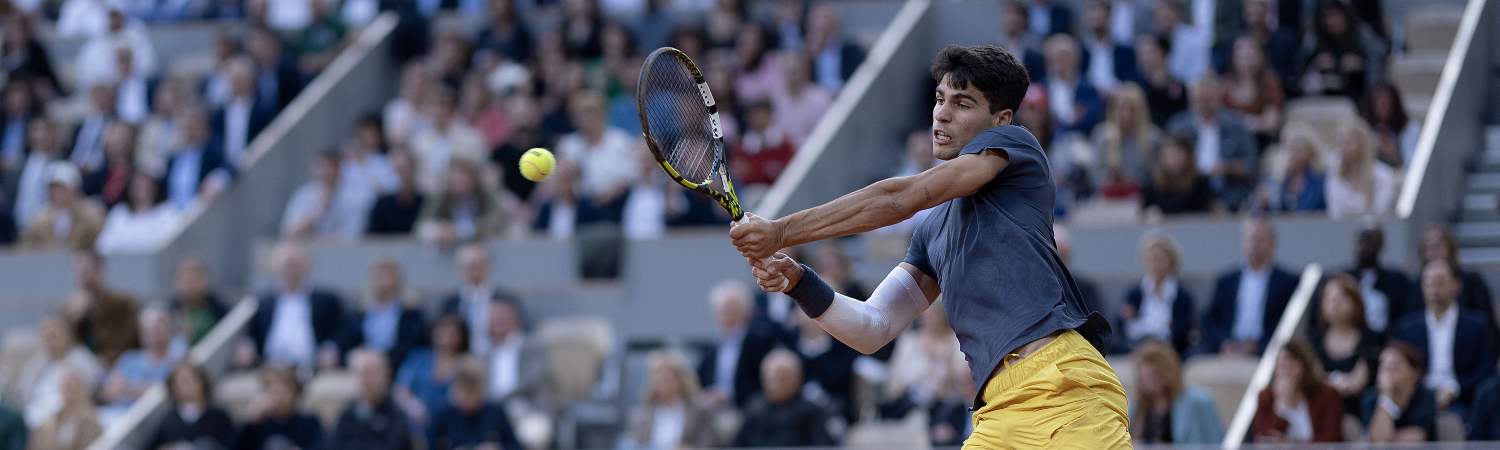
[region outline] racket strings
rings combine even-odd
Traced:
[[[674,57],[658,57],[649,62],[643,77],[644,112],[649,123],[649,133],[662,157],[667,162],[685,179],[696,182],[708,181],[715,169],[716,145],[709,119],[709,109],[704,103],[697,84],[684,65]]]

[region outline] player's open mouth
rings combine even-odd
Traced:
[[[952,142],[952,137],[940,130],[934,130],[933,134],[933,138],[934,144],[939,145],[946,145]]]

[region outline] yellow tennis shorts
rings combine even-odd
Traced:
[[[1116,374],[1097,350],[1076,331],[1068,330],[1030,355],[1018,360],[1009,355],[1000,363],[1005,367],[985,382],[982,398],[984,403],[972,416],[973,432],[963,445],[963,450],[1040,449],[1131,449],[1125,393]]]

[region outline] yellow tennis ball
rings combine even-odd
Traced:
[[[519,164],[520,171],[523,177],[530,181],[537,182],[541,181],[551,174],[555,165],[555,159],[552,153],[548,149],[537,147],[527,150],[520,159]]]

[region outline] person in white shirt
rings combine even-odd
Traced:
[[[699,394],[698,379],[683,356],[678,352],[667,350],[656,350],[646,356],[648,380],[643,388],[643,404],[629,414],[627,430],[621,447],[632,450],[678,448],[710,448],[718,445],[718,439],[711,422],[715,416],[715,410],[707,405]]]
[[[135,62],[131,47],[122,46],[117,48],[114,59],[117,68],[116,109],[115,113],[121,120],[134,125],[139,125],[150,114],[147,100],[148,92],[147,75],[133,69]]]
[[[660,171],[649,151],[643,148],[636,152],[640,174],[627,192],[622,214],[622,227],[626,237],[632,240],[647,240],[659,238],[665,233],[667,217],[681,212],[686,207],[678,190],[667,186],[669,181]]]
[[[1432,390],[1439,410],[1452,405],[1467,406],[1472,401],[1478,386],[1496,372],[1496,364],[1500,343],[1493,323],[1483,313],[1461,307],[1457,301],[1461,286],[1454,267],[1445,259],[1436,259],[1428,262],[1421,273],[1421,287],[1425,309],[1411,313],[1399,322],[1392,339],[1410,343],[1427,354],[1426,374],[1422,384]]]
[[[103,372],[94,355],[78,343],[73,332],[61,318],[50,316],[41,320],[38,327],[42,348],[23,367],[12,386],[17,390],[14,404],[24,405],[25,421],[34,429],[62,408],[61,380],[63,372],[76,371],[85,378],[91,380],[97,379]]]
[[[1145,273],[1137,286],[1128,292],[1120,313],[1123,324],[1121,329],[1129,347],[1133,347],[1145,339],[1155,339],[1171,344],[1178,353],[1186,352],[1191,339],[1194,305],[1192,297],[1180,283],[1178,276],[1181,262],[1181,251],[1175,240],[1163,233],[1151,232],[1144,236],[1141,241],[1140,256]]]
[[[619,206],[614,202],[619,201],[630,185],[638,176],[638,159],[633,152],[638,151],[636,139],[623,130],[608,125],[602,96],[593,92],[581,92],[570,98],[569,111],[578,132],[564,136],[558,140],[556,147],[559,156],[577,164],[579,168],[579,198],[597,208],[606,209]],[[618,216],[614,216],[613,221],[619,221]]]
[[[90,105],[89,111],[75,130],[73,142],[68,158],[83,171],[90,172],[97,170],[103,165],[104,159],[103,143],[106,130],[117,120],[116,115],[117,110],[116,103],[117,98],[115,86],[111,84],[96,84],[89,89]]]
[[[1210,73],[1210,58],[1211,32],[1188,22],[1184,19],[1183,5],[1177,1],[1157,1],[1155,12],[1155,23],[1157,34],[1167,36],[1171,42],[1168,57],[1169,72],[1178,79],[1191,84]]]
[[[427,193],[437,193],[443,188],[449,169],[449,162],[455,160],[464,160],[478,163],[483,161],[487,151],[481,134],[462,120],[456,113],[456,102],[452,91],[440,85],[433,85],[431,93],[424,98],[424,106],[428,115],[432,119],[431,126],[418,131],[412,136],[410,147],[418,161],[421,172],[419,183]]]
[[[310,180],[295,191],[287,204],[282,220],[281,229],[283,237],[295,239],[330,238],[348,241],[357,240],[363,234],[370,202],[374,199],[351,188],[341,180],[340,155],[335,151],[327,151],[316,158],[312,164]]]
[[[46,207],[48,191],[47,167],[62,156],[56,133],[55,125],[43,116],[31,120],[27,126],[28,155],[19,169],[19,179],[15,188],[14,213],[17,230],[23,230]]]
[[[524,414],[540,407],[547,386],[548,364],[543,346],[526,334],[523,314],[516,299],[502,292],[491,297],[488,317],[489,325],[488,330],[491,347],[485,358],[487,369],[487,400],[505,404],[509,410]]]
[[[490,278],[492,267],[488,248],[484,244],[474,243],[459,247],[455,252],[455,264],[461,284],[457,290],[444,299],[442,309],[445,314],[453,314],[463,318],[468,328],[469,343],[468,348],[469,352],[476,355],[487,355],[490,349],[489,310],[497,285]]]
[[[126,201],[111,207],[96,245],[97,250],[103,254],[137,253],[154,251],[175,235],[175,231],[182,222],[182,215],[180,211],[161,201],[159,187],[155,179],[143,172],[136,172],[131,178]]]
[[[345,146],[342,167],[342,179],[354,189],[373,200],[381,194],[393,192],[399,187],[400,181],[394,168],[386,155],[382,154],[387,148],[381,127],[380,117],[374,115],[362,118],[350,143]]]
[[[271,251],[271,266],[278,276],[278,282],[275,288],[259,296],[259,306],[249,324],[250,340],[236,350],[234,361],[238,367],[248,367],[261,358],[266,363],[294,367],[306,373],[319,368],[326,369],[336,367],[339,362],[339,351],[335,341],[344,319],[342,301],[334,294],[312,286],[310,278],[310,262],[305,248],[293,241],[282,241]]]
[[[111,8],[105,4],[104,0],[66,0],[61,6],[56,26],[56,31],[60,36],[69,38],[92,37],[104,33],[108,30],[108,18]]]
[[[1202,322],[1202,351],[1230,355],[1258,355],[1269,340],[1296,288],[1297,278],[1274,264],[1275,236],[1269,222],[1264,217],[1247,220],[1242,228],[1242,247],[1245,254],[1244,264],[1226,271],[1216,281],[1211,305]]]
[[[131,75],[148,77],[157,71],[157,56],[153,45],[145,32],[145,27],[137,21],[128,18],[117,10],[112,10],[108,12],[106,28],[91,37],[78,52],[75,66],[77,70],[76,79],[84,86],[105,82],[115,82]],[[118,73],[119,66],[114,63],[119,48],[127,48],[133,61],[128,67],[134,72],[130,74]]]
[[[393,145],[404,145],[417,132],[424,129],[430,124],[430,120],[420,108],[425,102],[430,90],[429,85],[431,81],[424,65],[413,63],[405,67],[402,72],[398,96],[388,101],[383,108],[381,116],[386,139]]]
[[[1340,124],[1336,136],[1337,157],[1333,165],[1332,175],[1325,185],[1325,195],[1329,216],[1335,219],[1365,215],[1381,216],[1390,212],[1399,184],[1395,170],[1376,159],[1373,137],[1367,127],[1360,121],[1351,121]]]

